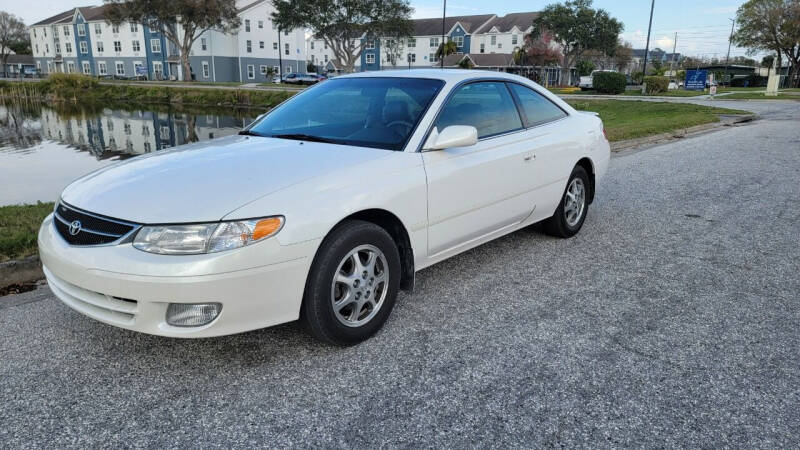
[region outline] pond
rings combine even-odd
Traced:
[[[237,133],[264,111],[252,109],[200,110],[177,110],[166,107],[83,107],[40,104],[0,103],[0,205],[55,201],[65,186],[80,176],[120,160],[188,143],[213,139]]]

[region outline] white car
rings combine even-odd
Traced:
[[[155,335],[190,338],[226,335],[301,319],[314,336],[332,344],[351,345],[376,333],[391,312],[399,289],[413,289],[415,272],[481,244],[540,221],[554,236],[571,237],[580,230],[594,196],[596,183],[606,171],[610,153],[601,120],[595,114],[578,112],[542,87],[526,79],[502,72],[431,70],[371,72],[338,77],[300,93],[263,116],[237,135],[133,158],[90,173],[69,185],[39,230],[38,243],[46,277],[54,294],[74,310],[111,325]]]

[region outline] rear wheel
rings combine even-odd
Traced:
[[[573,236],[579,232],[585,220],[589,204],[588,200],[589,178],[584,168],[580,166],[576,166],[573,170],[564,193],[558,207],[553,216],[548,219],[543,223],[545,231],[549,234],[557,237],[568,238]]]
[[[363,221],[348,221],[337,227],[323,242],[312,266],[306,286],[301,313],[301,318],[312,335],[325,342],[337,345],[351,345],[367,339],[380,329],[387,319],[394,305],[398,291],[401,273],[399,252],[391,236],[382,228],[372,223]]]

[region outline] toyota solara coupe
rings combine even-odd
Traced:
[[[607,169],[610,151],[601,120],[595,114],[579,112],[540,86],[522,77],[494,72],[431,69],[363,73],[339,77],[305,90],[262,116],[236,136],[183,146],[116,163],[76,180],[63,191],[53,213],[44,220],[38,238],[43,270],[54,294],[74,310],[108,324],[149,334],[189,338],[228,335],[300,319],[312,335],[326,342],[348,346],[374,335],[391,313],[399,290],[412,290],[416,271],[539,221],[550,235],[566,238],[575,235],[583,225],[597,182]]]

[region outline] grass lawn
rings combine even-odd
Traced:
[[[16,205],[0,207],[0,262],[32,255],[37,252],[37,233],[43,219],[53,211],[54,205],[51,201],[50,203],[38,203],[34,205]]]
[[[675,90],[654,94],[646,94],[643,96],[670,97],[694,97],[704,95],[707,93],[703,91],[694,91],[684,90],[680,90]],[[642,96],[641,91],[637,90],[633,91],[629,90],[621,95],[632,96]]]
[[[791,100],[800,101],[800,95],[787,93],[783,90],[780,90],[778,96],[767,96],[762,92],[735,92],[718,98],[715,100],[740,100],[744,99],[763,100]]]
[[[652,102],[616,100],[572,100],[566,99],[570,105],[579,110],[598,112],[603,121],[609,141],[617,141],[644,137],[702,124],[717,122],[719,114],[750,114],[746,111],[680,103]]]

